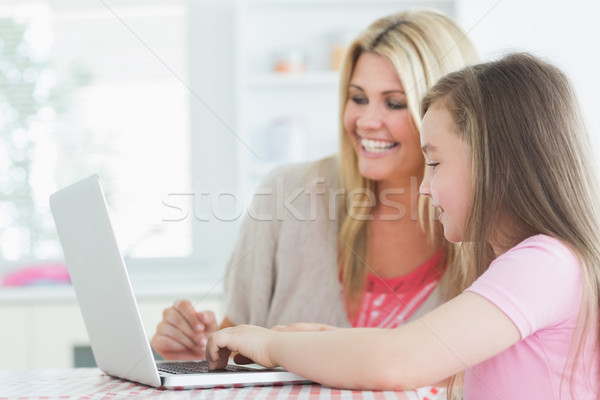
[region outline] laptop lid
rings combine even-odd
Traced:
[[[224,372],[220,371],[197,374],[159,374],[145,331],[129,277],[112,228],[105,198],[97,175],[93,175],[51,195],[50,205],[71,279],[88,333],[94,357],[99,368],[110,375],[156,387],[181,388],[245,385],[279,383],[303,383],[309,381],[282,369],[256,369],[250,368],[237,372]]]
[[[97,176],[93,175],[50,196],[50,204],[72,283],[77,297],[90,340],[93,353],[98,367],[108,374],[153,386],[160,386],[160,381],[151,350],[143,328],[138,308],[123,260],[118,248],[108,214],[104,196]]]

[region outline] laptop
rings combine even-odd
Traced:
[[[93,175],[50,195],[50,205],[69,272],[90,340],[93,353],[98,367],[109,375],[155,387],[174,389],[308,383],[306,379],[280,368],[265,369],[255,364],[251,366],[239,366],[231,362],[224,370],[209,371],[205,361],[155,361],[142,321],[123,258],[120,252],[111,224],[106,201],[97,175]]]

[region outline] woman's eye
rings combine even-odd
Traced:
[[[386,106],[391,110],[405,109],[407,106],[405,102],[404,101],[396,100],[387,100],[386,102]]]
[[[431,169],[436,169],[436,167],[440,164],[436,162],[430,162],[425,164],[428,165],[426,166],[433,168]]]
[[[351,96],[351,101],[352,101],[356,104],[363,105],[368,103],[368,101],[365,97],[361,96]]]

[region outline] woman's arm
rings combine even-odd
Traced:
[[[157,327],[156,332],[151,341],[152,346],[157,353],[167,360],[185,360],[204,359],[205,355],[207,339],[209,335],[217,330],[217,322],[213,311],[204,311],[200,312],[196,311],[192,303],[187,300],[177,300],[173,305],[163,311],[163,318]],[[223,328],[226,318],[221,325]]]
[[[311,332],[280,332],[249,326],[243,326],[222,330],[210,336],[207,348],[207,358],[212,368],[224,367],[231,351],[235,351],[266,367],[280,366],[309,379],[329,386],[342,388],[391,390],[413,388],[433,384],[481,362],[499,353],[517,342],[521,338],[518,330],[509,318],[493,304],[477,294],[466,292],[439,307],[416,321],[392,330],[380,329],[345,329]]]
[[[214,313],[210,311],[197,312],[191,302],[187,300],[177,300],[173,305],[163,311],[163,320],[158,324],[156,332],[151,341],[151,345],[157,353],[167,360],[191,360],[204,359],[206,352],[207,337],[218,329],[222,329],[235,326],[226,316],[218,327]]]

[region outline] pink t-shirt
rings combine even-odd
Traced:
[[[536,235],[525,240],[493,261],[487,271],[466,290],[479,294],[494,304],[510,318],[521,334],[521,340],[510,348],[490,359],[465,371],[465,399],[502,400],[526,399],[530,400],[575,399],[600,399],[598,376],[598,353],[594,354],[590,341],[579,359],[586,370],[580,366],[575,377],[573,387],[569,387],[569,375],[562,379],[571,348],[571,341],[577,322],[581,299],[581,274],[579,262],[573,253],[560,241],[544,235]]]

